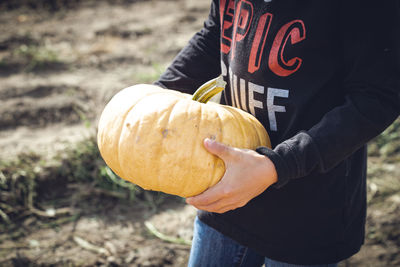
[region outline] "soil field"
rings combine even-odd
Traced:
[[[54,11],[45,5],[33,9],[24,4],[16,9],[7,9],[5,4],[1,5],[0,26],[0,98],[2,102],[0,109],[0,155],[8,157],[22,151],[33,150],[48,153],[53,150],[62,149],[64,141],[76,141],[86,136],[88,124],[94,122],[107,101],[118,91],[133,84],[153,81],[194,33],[201,27],[209,6],[208,1],[115,1],[114,5],[106,1],[92,1],[88,0],[64,6]],[[47,1],[53,3],[58,1]]]
[[[111,97],[121,89],[137,83],[149,83],[155,80],[195,32],[200,29],[208,13],[210,0],[72,0],[45,0],[0,1],[0,161],[7,161],[32,151],[48,159],[79,141],[88,139],[95,134],[97,120],[104,106]],[[72,182],[44,184],[39,190],[44,195],[26,215],[22,209],[17,225],[0,234],[0,266],[186,266],[195,210],[180,199],[158,194],[141,193],[133,202],[122,194]],[[340,266],[400,266],[400,162],[373,156],[370,160],[368,188],[369,206],[366,243],[360,253],[345,262]],[[8,217],[0,212],[2,223]],[[0,184],[3,179],[0,171]]]

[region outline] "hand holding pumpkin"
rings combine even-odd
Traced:
[[[223,213],[246,205],[249,201],[263,192],[271,185],[277,181],[277,175],[274,164],[266,157],[252,150],[234,148],[209,139],[205,139],[204,144],[205,148],[211,153],[219,157],[224,161],[226,170],[224,175],[218,183],[204,192],[196,196],[185,199],[187,203],[192,205],[199,209],[211,212]]]
[[[196,196],[219,182],[225,171],[225,166],[241,166],[227,171],[227,175],[247,166],[254,167],[253,157],[258,162],[268,163],[268,159],[248,150],[243,157],[250,160],[243,161],[243,166],[227,157],[213,152],[214,145],[205,146],[212,149],[210,154],[202,145],[204,138],[209,137],[223,143],[235,147],[254,149],[259,146],[271,146],[268,133],[260,122],[250,114],[234,107],[206,102],[214,95],[223,89],[225,85],[222,76],[207,82],[198,89],[193,96],[166,89],[153,85],[136,85],[123,89],[113,97],[104,109],[99,120],[98,131],[98,144],[101,155],[109,167],[120,177],[138,185],[145,189],[159,191],[184,197]],[[267,187],[263,187],[255,193],[260,193]],[[241,201],[247,203],[250,198]]]

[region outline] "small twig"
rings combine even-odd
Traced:
[[[20,243],[20,244],[6,245],[0,245],[0,249],[6,249],[11,250],[15,249],[30,248],[30,246],[29,245],[24,243]]]
[[[155,214],[157,211],[157,204],[156,206],[155,201],[153,195],[148,191],[144,191],[143,194],[146,201],[146,203],[145,201],[146,206],[150,207],[151,211],[151,213]]]
[[[0,209],[0,216],[3,220],[5,223],[10,224],[11,222],[11,221],[7,214]]]
[[[17,207],[13,207],[9,205],[8,205],[5,203],[0,203],[0,209],[3,209],[3,211],[8,212],[6,211],[15,212],[17,210],[18,212],[18,208]]]
[[[164,241],[176,244],[179,244],[191,246],[191,241],[183,239],[184,238],[177,238],[169,236],[166,235],[158,231],[153,224],[148,221],[145,221],[144,223],[149,232],[158,238]]]
[[[3,172],[3,171],[0,170],[0,184],[6,185],[7,181],[7,178]]]
[[[107,256],[110,256],[110,252],[106,249],[101,247],[96,246],[81,238],[77,236],[73,236],[73,240],[81,247],[87,250],[98,253],[99,254],[103,254]]]
[[[52,209],[48,209],[45,211],[40,210],[31,206],[29,209],[33,214],[43,217],[52,218],[56,217],[63,214],[68,214],[72,213],[72,209],[67,207],[67,208]]]
[[[68,217],[65,217],[65,216],[55,220],[52,220],[52,221],[48,223],[44,223],[43,226],[46,227],[53,227],[59,225],[66,224],[64,223],[74,222],[78,220],[80,216],[80,214],[79,213]]]
[[[370,195],[369,193],[367,202],[370,203],[372,200],[377,194],[379,190],[377,185],[375,183],[371,182],[367,184],[369,185],[368,186],[370,190]]]

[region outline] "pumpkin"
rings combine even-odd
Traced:
[[[259,146],[270,146],[270,142],[267,132],[258,120],[248,113],[236,108],[211,102],[206,103],[214,94],[223,89],[221,82],[225,83],[220,77],[205,84],[192,96],[172,90],[164,89],[154,85],[141,84],[132,86],[122,90],[115,95],[105,107],[100,117],[98,127],[98,146],[101,154],[107,165],[120,177],[145,189],[159,191],[184,197],[197,195],[214,185],[221,179],[225,171],[224,161],[207,151],[203,145],[203,140],[208,137],[230,146],[241,148],[254,149]]]

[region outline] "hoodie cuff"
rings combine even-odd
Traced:
[[[280,188],[287,184],[288,183],[290,179],[289,168],[287,164],[278,153],[271,149],[266,147],[258,147],[255,151],[267,157],[272,161],[275,166],[276,171],[278,176],[278,181],[274,184],[272,185],[276,188]]]
[[[319,154],[318,149],[310,135],[303,131],[275,147],[273,150],[266,147],[260,147],[256,149],[257,152],[266,156],[274,163],[278,176],[278,181],[275,185],[276,188],[280,188],[286,184],[292,179],[303,177],[307,175],[318,167],[323,169],[323,164],[321,164],[321,158]]]

